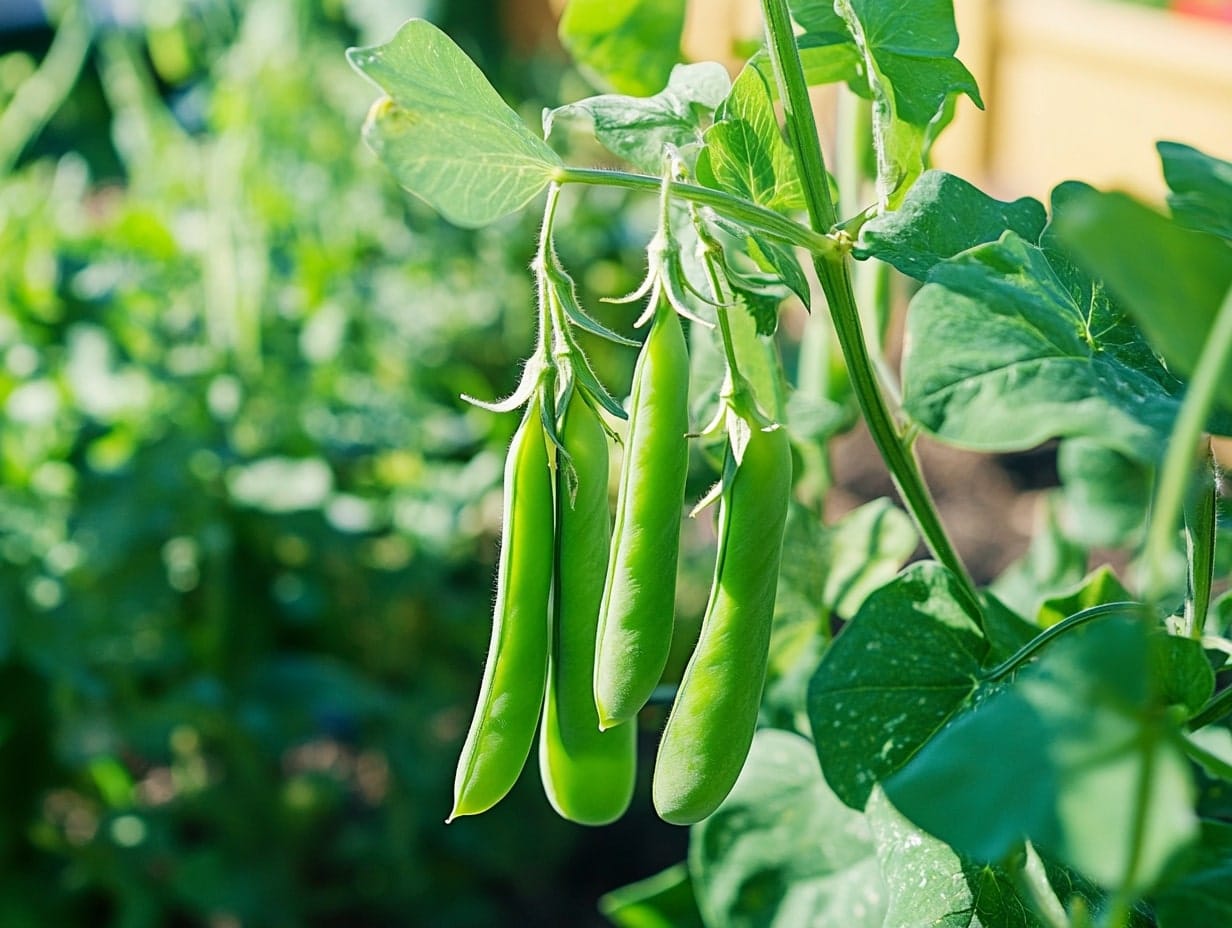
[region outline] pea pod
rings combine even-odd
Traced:
[[[680,320],[665,299],[657,308],[634,372],[626,453],[618,496],[614,531],[600,612],[595,671],[595,701],[603,727],[633,718],[646,703],[660,679],[667,660],[672,635],[681,513],[688,458],[688,354]]]
[[[573,469],[572,482],[563,466],[558,469],[556,570],[553,599],[553,629],[543,721],[540,730],[539,757],[542,780],[550,802],[562,817],[582,824],[599,825],[614,821],[625,811],[631,799],[636,775],[635,725],[627,722],[601,732],[594,697],[593,675],[598,613],[604,586],[604,574],[595,567],[606,560],[612,530],[608,499],[608,437],[598,414],[575,388],[567,405],[559,437]]]
[[[653,783],[653,800],[660,817],[675,824],[693,824],[712,813],[729,793],[743,767],[754,733],[765,675],[792,473],[790,446],[785,430],[762,431],[757,423],[744,416],[752,430],[739,465],[728,451],[718,519],[719,544],[713,583],[697,646],[686,668],[658,750]]]
[[[478,703],[456,772],[454,806],[450,819],[486,811],[504,797],[518,778],[532,746],[545,691],[549,642],[549,606],[555,550],[553,533],[554,505],[552,472],[538,401],[532,402],[512,440],[505,465],[503,526],[492,634]]]

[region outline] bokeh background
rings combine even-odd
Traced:
[[[508,39],[504,11],[482,2],[294,0],[116,2],[51,6],[0,4],[0,646],[0,926],[101,927],[598,925],[597,896],[682,857],[686,835],[643,814],[599,833],[560,822],[542,796],[533,763],[518,790],[492,814],[446,826],[455,760],[477,689],[488,638],[503,451],[516,420],[467,407],[458,393],[495,397],[511,388],[531,341],[533,215],[472,234],[449,227],[398,189],[358,139],[374,90],[345,63],[346,46],[386,40],[407,16],[430,16],[450,31],[533,123],[543,102],[583,92],[557,53]],[[642,233],[627,228],[620,196],[572,202],[565,253],[588,301],[635,284]],[[612,382],[626,384],[633,355],[626,349],[595,358]]]

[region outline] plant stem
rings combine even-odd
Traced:
[[[934,557],[954,574],[973,603],[979,605],[974,583],[948,537],[911,449],[905,444],[879,386],[864,337],[844,250],[832,249],[823,253],[812,251],[813,262],[824,291],[855,395],[873,438],[899,492]],[[835,223],[835,209],[829,193],[828,179],[786,0],[762,0],[769,52],[786,115],[787,133],[795,155],[813,230],[829,230]]]
[[[1098,605],[1081,611],[1048,628],[1024,645],[1006,660],[983,673],[981,678],[985,681],[997,681],[1007,676],[1028,660],[1047,644],[1076,627],[1094,620],[1112,615],[1150,613],[1142,603],[1130,602],[1117,602]]]
[[[1188,721],[1187,726],[1190,730],[1197,730],[1221,719],[1232,712],[1232,686],[1215,695],[1193,718]]]
[[[1194,455],[1222,375],[1232,355],[1232,289],[1230,289],[1219,310],[1194,372],[1171,435],[1160,472],[1144,554],[1147,567],[1146,601],[1153,604],[1162,595],[1165,582],[1163,566],[1172,549],[1178,517],[1181,513]]]
[[[1218,468],[1208,440],[1204,461],[1200,464],[1194,496],[1185,507],[1186,543],[1189,572],[1189,588],[1185,611],[1185,625],[1190,638],[1201,640],[1210,603],[1213,577],[1217,522]]]
[[[8,174],[16,164],[24,149],[54,115],[71,91],[85,62],[92,39],[93,27],[81,2],[70,2],[59,19],[52,43],[36,71],[20,85],[0,117],[0,177]]]
[[[706,275],[716,302],[715,312],[719,328],[729,376],[733,386],[739,386],[741,378],[731,325],[727,312],[727,306],[730,296],[724,283],[722,274],[717,264],[716,256],[720,247],[708,233],[697,214],[696,207],[693,207],[693,218],[695,230],[703,247],[702,257]]]
[[[781,214],[725,192],[688,183],[674,181],[670,183],[671,195],[682,200],[710,207],[736,221],[755,228],[781,241],[807,249],[811,252],[828,254],[841,248],[835,239],[807,227]],[[662,188],[662,179],[645,174],[602,169],[589,169],[564,166],[557,170],[554,179],[557,184],[578,183],[596,186],[612,186],[641,191],[656,192]]]

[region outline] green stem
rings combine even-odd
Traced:
[[[1046,629],[1004,661],[983,673],[981,678],[985,681],[997,681],[1006,677],[1052,641],[1076,627],[1097,619],[1113,615],[1136,614],[1149,612],[1143,604],[1134,602],[1117,602],[1098,605],[1081,611]]]
[[[979,605],[974,583],[948,537],[912,451],[901,436],[878,383],[864,337],[844,250],[835,248],[823,253],[813,252],[813,262],[827,299],[835,329],[855,394],[873,438],[904,501],[934,557],[954,574],[973,603]],[[815,230],[831,228],[835,222],[835,209],[829,193],[828,179],[792,27],[786,0],[762,0],[769,50],[787,119],[788,135],[796,157],[811,222]]]
[[[1153,603],[1161,597],[1166,582],[1163,567],[1171,552],[1178,518],[1181,512],[1194,455],[1223,373],[1232,357],[1232,288],[1223,301],[1197,364],[1172,432],[1161,469],[1144,554],[1147,567],[1146,600]]]
[[[814,253],[830,253],[839,249],[839,244],[832,238],[800,224],[781,214],[722,191],[673,180],[669,186],[672,197],[709,207],[736,221],[755,228],[786,243],[804,248]],[[557,168],[554,178],[556,184],[576,183],[598,186],[611,186],[640,191],[657,192],[663,187],[662,179],[650,175],[612,170],[566,167]]]
[[[554,365],[554,350],[549,344],[553,339],[554,328],[552,318],[554,311],[554,291],[547,278],[547,267],[553,246],[552,238],[561,189],[558,184],[554,183],[549,188],[540,233],[538,252],[533,261],[538,293],[538,342],[534,353],[546,364]],[[562,324],[561,328],[568,329]]]
[[[1187,722],[1187,727],[1191,730],[1196,730],[1220,720],[1232,712],[1232,686],[1223,690],[1212,698],[1202,709]]]
[[[816,123],[796,43],[787,0],[762,0],[761,4],[765,23],[767,48],[783,105],[787,135],[796,158],[811,226],[816,230],[833,228],[837,220],[834,203],[831,198],[828,175],[819,143]]]
[[[717,263],[717,255],[721,246],[713,239],[704,227],[694,206],[693,213],[694,228],[702,245],[703,264],[716,304],[716,315],[729,374],[733,388],[739,389],[742,381],[727,307],[730,297],[724,284],[723,277]]]
[[[37,135],[63,103],[76,83],[91,44],[93,27],[80,1],[69,4],[59,20],[53,41],[36,71],[20,85],[0,117],[0,176],[6,175],[13,169],[25,148]]]
[[[1111,899],[1105,924],[1110,928],[1128,925],[1135,897],[1134,888],[1137,884],[1145,840],[1147,821],[1151,799],[1158,744],[1158,738],[1155,728],[1147,727],[1143,733],[1147,743],[1143,745],[1144,759],[1135,791],[1132,826],[1128,858],[1123,882]]]
[[[1208,441],[1205,458],[1199,467],[1194,496],[1185,507],[1186,543],[1189,568],[1189,594],[1186,601],[1185,622],[1188,635],[1195,640],[1200,640],[1204,632],[1206,616],[1210,605],[1216,543],[1218,478],[1217,465]]]

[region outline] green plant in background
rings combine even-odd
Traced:
[[[587,73],[611,91],[545,113],[545,138],[556,140],[558,123],[580,124],[632,171],[574,168],[507,107],[461,50],[431,24],[409,21],[388,44],[351,50],[351,62],[387,94],[371,108],[364,136],[403,185],[461,226],[486,226],[549,191],[538,268],[549,262],[562,187],[659,192],[658,225],[647,247],[647,354],[664,319],[689,321],[692,444],[718,471],[719,554],[698,648],[681,681],[655,766],[655,805],[667,820],[693,823],[688,863],[607,897],[603,910],[619,925],[1186,926],[1228,921],[1232,690],[1218,474],[1206,437],[1232,428],[1232,165],[1177,143],[1160,143],[1171,215],[1071,181],[1055,188],[1049,209],[1031,199],[1000,203],[959,178],[928,169],[929,150],[961,94],[981,102],[973,78],[954,56],[958,43],[949,2],[762,0],[767,41],[732,82],[717,65],[678,65],[683,4],[573,0],[562,19],[562,38]],[[921,433],[957,447],[1005,453],[1060,439],[1063,486],[1049,501],[1050,516],[1023,560],[981,589],[950,542],[912,447]],[[884,500],[826,527],[811,509],[829,482],[825,445],[852,422],[842,409],[855,403],[931,558],[901,569],[915,542],[903,516]],[[603,659],[609,630],[601,619],[597,666],[581,648],[573,674],[596,674],[598,720],[612,692],[639,682],[618,720],[635,713],[664,669],[657,649],[628,648],[616,670]],[[631,432],[620,495],[654,492],[653,516],[677,526],[686,502],[667,456],[643,454],[640,431]],[[589,325],[581,311],[540,324],[541,344],[510,404],[560,412],[568,398],[545,340]],[[849,162],[831,178],[820,151],[807,88],[824,82],[845,84]],[[906,314],[906,350],[897,372],[883,356],[889,266],[919,283]],[[608,577],[669,602],[675,577],[626,556],[621,514]],[[775,336],[779,303],[792,294],[813,309],[799,349]],[[567,475],[571,467],[552,414],[524,419]],[[553,256],[551,277],[539,276],[540,317],[572,287]],[[1092,546],[1122,548],[1135,559],[1121,578],[1104,564],[1087,574]],[[510,699],[541,699],[539,671],[504,680]],[[670,635],[670,608],[618,627]],[[554,621],[546,605],[518,618],[546,639]],[[574,504],[568,478],[557,489],[557,524]],[[630,411],[644,416],[645,382],[638,380]],[[822,299],[815,299],[800,260],[811,263]],[[616,417],[604,387],[587,388]]]
[[[384,5],[261,1],[148,6],[137,21],[110,21],[68,4],[46,55],[39,34],[0,56],[5,159],[0,175],[0,774],[6,791],[0,819],[0,921],[7,925],[402,925],[410,911],[430,925],[583,922],[607,882],[559,877],[567,862],[598,853],[530,790],[510,796],[508,818],[488,817],[481,833],[442,828],[482,644],[499,516],[500,453],[513,427],[461,404],[457,394],[498,394],[535,333],[517,307],[530,304],[528,227],[513,221],[475,234],[451,229],[380,180],[355,132],[369,101],[342,52],[426,11],[456,24],[478,21],[464,3]],[[575,233],[563,255],[586,258],[614,286],[629,284],[615,197],[602,210],[565,209]],[[592,347],[594,366],[607,378],[627,376],[631,363]],[[552,86],[555,71],[540,65],[519,71]],[[533,861],[520,843],[528,827],[540,835]],[[499,36],[472,34],[471,48],[499,48]],[[605,871],[638,872],[614,856]]]

